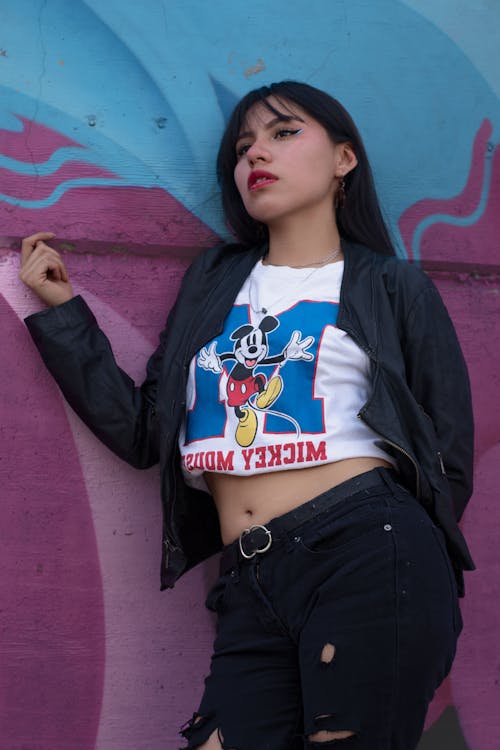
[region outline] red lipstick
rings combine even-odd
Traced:
[[[260,170],[255,170],[250,173],[247,183],[249,190],[255,190],[259,188],[270,184],[278,179],[275,175],[266,171]]]

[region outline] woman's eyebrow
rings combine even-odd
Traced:
[[[304,123],[303,119],[296,115],[281,115],[276,117],[265,123],[263,127],[267,130],[272,129],[276,125],[282,122],[286,122],[286,123],[294,121]],[[242,132],[238,135],[237,141],[241,140],[241,139],[253,136],[254,132],[250,130]]]

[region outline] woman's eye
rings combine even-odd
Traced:
[[[303,132],[302,128],[297,129],[281,128],[272,135],[272,140],[280,140],[285,139],[291,136],[297,135]],[[236,149],[236,156],[237,160],[241,159],[249,150],[253,144],[248,142],[246,143],[237,144]]]
[[[275,139],[282,139],[286,138],[290,136],[297,135],[303,132],[302,128],[298,129],[281,129],[276,132],[274,136]]]
[[[249,149],[250,148],[250,144],[246,143],[238,146],[237,145],[236,154],[237,158],[239,159],[245,155]]]

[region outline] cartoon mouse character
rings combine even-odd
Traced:
[[[197,362],[200,367],[218,374],[224,369],[222,363],[228,360],[236,360],[230,371],[226,387],[227,405],[234,408],[238,421],[235,437],[238,444],[243,447],[249,447],[254,441],[258,425],[257,415],[252,407],[253,403],[260,411],[269,408],[277,399],[283,388],[282,378],[277,374],[268,381],[263,373],[254,374],[257,366],[272,365],[282,366],[288,360],[312,360],[314,355],[307,350],[315,340],[311,335],[301,340],[301,331],[294,331],[288,343],[279,354],[269,356],[268,334],[279,326],[279,320],[273,316],[267,315],[256,328],[250,324],[243,325],[231,333],[230,337],[235,343],[232,352],[216,353],[216,341],[201,350]]]

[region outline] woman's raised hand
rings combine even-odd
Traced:
[[[59,253],[45,242],[53,239],[55,235],[49,232],[40,232],[25,238],[22,242],[20,279],[38,295],[40,299],[50,306],[58,305],[71,299],[74,295],[69,279],[68,273]]]

